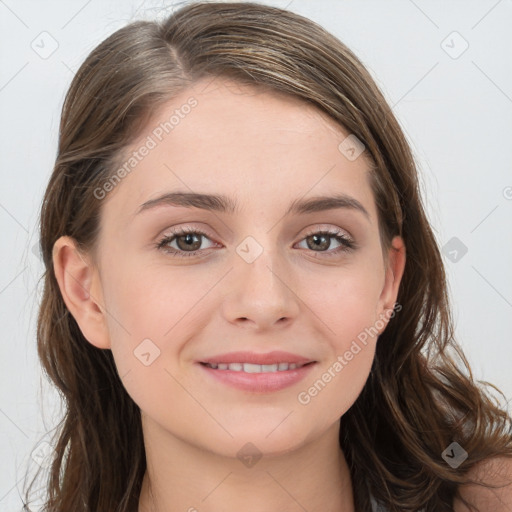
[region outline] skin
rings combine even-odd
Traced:
[[[103,199],[100,231],[96,253],[80,254],[71,238],[62,236],[55,244],[53,257],[57,279],[66,303],[89,343],[112,351],[125,388],[141,409],[148,468],[141,493],[139,511],[297,511],[301,510],[354,511],[351,479],[338,439],[340,418],[357,399],[369,374],[377,342],[396,300],[405,262],[405,248],[401,237],[393,239],[393,249],[383,251],[379,235],[377,211],[371,190],[365,153],[351,162],[337,147],[350,134],[320,111],[296,99],[218,79],[213,82],[200,81],[160,109],[130,149],[138,149],[155,127],[193,96],[199,104]],[[197,360],[238,349],[262,353],[282,349],[317,361],[305,380],[277,392],[257,393],[238,390],[208,379]],[[142,203],[173,190],[218,194],[236,198],[241,212],[233,214],[166,205],[135,214]],[[358,199],[370,216],[347,208],[299,215],[283,215],[292,200],[335,193],[344,193]],[[208,237],[198,238],[203,256],[177,257],[155,247],[172,226],[203,229]],[[378,331],[344,367],[305,405],[297,397],[331,368],[363,331],[380,321]],[[355,250],[333,253],[341,244],[328,236],[324,247],[316,248],[310,236],[324,229],[339,231],[357,242]],[[141,341],[150,338],[161,354],[147,367],[134,354]],[[262,253],[250,264],[235,251],[249,235],[262,247]],[[236,455],[249,442],[263,458],[249,468]],[[172,241],[171,248],[185,252],[185,244]]]
[[[468,477],[475,481],[493,487],[483,487],[479,485],[471,484],[464,485],[460,487],[461,496],[475,507],[482,512],[509,512],[512,508],[512,459],[504,457],[496,457],[486,460],[473,467],[468,473]],[[454,512],[474,512],[457,498],[454,503]]]

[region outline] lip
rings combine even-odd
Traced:
[[[231,352],[204,359],[197,362],[204,363],[212,363],[216,364],[223,363],[229,363],[245,362],[255,364],[272,364],[284,362],[299,364],[305,364],[315,361],[292,353],[281,351],[274,351],[266,353],[259,353],[243,351],[239,352]]]
[[[252,352],[235,352],[224,354],[198,361],[198,365],[208,376],[225,385],[244,391],[256,393],[268,393],[278,391],[294,385],[304,379],[315,365],[315,361],[287,352],[276,351],[264,354],[260,354]],[[304,365],[294,369],[272,372],[248,373],[241,371],[215,369],[208,367],[205,363],[235,363],[242,362],[257,364],[275,364],[281,362],[294,363]]]

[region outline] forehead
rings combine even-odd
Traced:
[[[144,128],[136,141],[130,145],[121,164],[128,171],[108,202],[120,206],[121,201],[116,199],[117,194],[123,197],[122,204],[133,211],[145,201],[164,192],[178,188],[200,193],[220,193],[238,198],[241,203],[251,203],[267,208],[272,201],[280,203],[285,207],[291,201],[303,195],[320,195],[337,191],[355,196],[374,214],[368,178],[368,165],[363,154],[355,160],[349,160],[339,148],[340,143],[350,134],[327,115],[312,105],[295,97],[218,78],[199,81],[163,105]]]

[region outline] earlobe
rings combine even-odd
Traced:
[[[84,336],[90,343],[98,348],[105,349],[110,348],[110,342],[101,294],[101,290],[98,273],[91,263],[80,253],[74,239],[64,235],[56,241],[53,248],[53,262],[55,275],[65,304],[77,323]]]

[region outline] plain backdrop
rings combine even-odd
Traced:
[[[457,336],[466,352],[476,378],[492,382],[502,389],[508,399],[512,398],[512,236],[512,113],[512,31],[512,3],[504,1],[335,1],[277,0],[265,3],[289,9],[313,19],[345,42],[368,67],[393,109],[411,145],[419,167],[425,203],[446,264]],[[0,281],[1,358],[0,423],[0,511],[20,511],[23,479],[29,463],[33,466],[40,458],[36,449],[45,451],[45,443],[59,419],[60,404],[58,395],[42,376],[36,353],[35,326],[43,267],[36,248],[39,207],[56,155],[60,111],[65,93],[75,72],[92,49],[115,30],[137,19],[160,19],[172,11],[172,2],[132,0],[26,1],[0,0],[0,154],[1,160],[0,203],[1,254]]]

